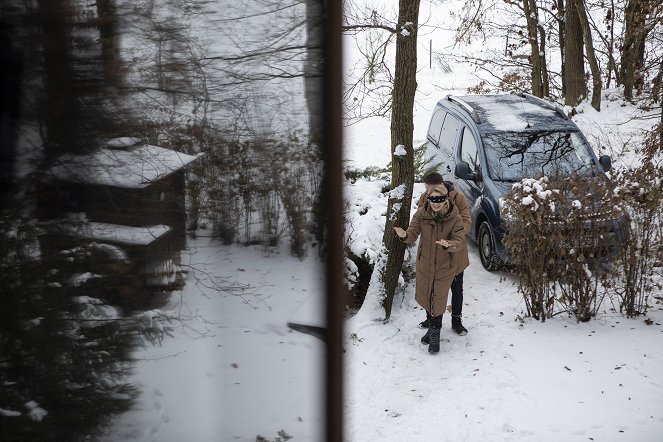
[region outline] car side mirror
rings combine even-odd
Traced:
[[[611,161],[611,157],[607,155],[604,155],[599,158],[599,163],[602,167],[604,172],[608,172],[611,168],[612,166]]]
[[[476,181],[479,179],[480,175],[476,173],[471,171],[469,164],[466,162],[462,161],[457,163],[455,167],[454,172],[455,176],[459,178],[459,179]]]

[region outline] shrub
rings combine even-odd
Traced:
[[[603,299],[598,294],[598,285],[605,285],[609,277],[609,265],[616,252],[607,246],[606,236],[621,233],[611,231],[610,226],[623,215],[607,180],[588,180],[573,176],[551,180],[547,176],[537,180],[528,178],[517,184],[504,196],[505,231],[504,244],[513,256],[519,283],[519,291],[523,294],[529,315],[541,320],[548,318],[559,312],[566,312],[575,316],[578,321],[585,321],[595,315]]]
[[[617,185],[615,194],[621,201],[630,218],[631,237],[622,250],[620,255],[621,275],[615,282],[615,290],[619,298],[619,309],[629,317],[646,313],[650,294],[655,286],[655,266],[659,265],[663,251],[663,217],[661,213],[661,205],[663,201],[663,167],[647,162],[637,169],[621,171],[614,180]]]

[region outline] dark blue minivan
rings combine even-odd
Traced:
[[[452,178],[453,183],[467,198],[472,217],[471,239],[478,245],[482,265],[488,270],[496,270],[511,259],[502,242],[503,232],[501,214],[503,207],[503,196],[514,184],[525,178],[534,178],[553,173],[580,173],[592,178],[611,169],[610,156],[597,157],[584,136],[574,122],[568,118],[560,107],[529,94],[521,94],[448,96],[437,103],[432,115],[427,135],[425,158],[430,160],[431,169],[439,172],[447,179]],[[607,241],[621,241],[624,219],[612,220],[608,230],[613,233]]]

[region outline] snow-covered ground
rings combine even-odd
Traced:
[[[419,339],[425,332],[417,326],[426,315],[413,300],[413,289],[410,285],[403,295],[396,298],[391,320],[387,325],[371,320],[380,317],[381,311],[362,311],[347,323],[346,402],[346,440],[355,442],[379,440],[392,441],[649,441],[660,440],[663,429],[663,313],[660,302],[650,315],[655,324],[647,326],[642,319],[629,320],[608,312],[598,320],[577,324],[574,318],[558,317],[543,323],[523,318],[525,307],[512,279],[485,271],[481,266],[476,248],[470,248],[470,268],[465,271],[464,322],[469,331],[467,336],[459,336],[451,332],[449,314],[443,318],[441,353],[432,357]]]
[[[663,430],[663,293],[660,289],[650,301],[654,305],[646,318],[627,319],[611,311],[612,305],[606,301],[598,318],[586,323],[578,323],[572,318],[558,316],[543,323],[525,317],[526,307],[512,276],[488,272],[482,268],[475,245],[470,245],[470,267],[465,271],[463,321],[469,332],[467,336],[458,336],[450,330],[450,315],[444,315],[441,352],[432,357],[420,340],[425,331],[417,327],[426,315],[414,300],[414,282],[398,289],[389,323],[383,324],[384,313],[375,300],[367,300],[362,308],[346,325],[346,440],[354,442],[385,441],[539,441],[605,440],[658,441]],[[352,230],[358,238],[349,245],[355,254],[365,249],[371,257],[377,254],[383,226],[386,196],[376,198],[382,183],[364,181],[346,187],[346,199],[357,203],[351,205]],[[422,184],[415,184],[414,195],[424,191]]]
[[[573,318],[557,317],[544,323],[524,318],[524,304],[511,279],[482,269],[475,248],[470,249],[471,266],[465,273],[465,323],[470,333],[463,337],[450,333],[448,316],[444,321],[441,353],[432,357],[419,341],[423,331],[417,327],[425,314],[414,302],[412,285],[398,292],[390,324],[375,321],[383,312],[368,307],[346,323],[345,417],[347,441],[540,441],[601,440],[655,441],[663,432],[663,316],[660,301],[648,316],[653,325],[607,312],[598,319],[578,325]],[[116,419],[103,441],[254,441],[258,434],[274,440],[279,429],[301,441],[322,441],[324,392],[322,374],[325,347],[318,338],[289,330],[286,323],[319,320],[321,312],[314,308],[321,300],[321,268],[313,257],[301,262],[285,253],[266,255],[261,248],[226,247],[201,237],[192,242],[185,261],[192,266],[184,292],[172,296],[170,308],[181,315],[170,338],[160,347],[149,347],[139,353],[133,381],[144,391],[135,409]]]
[[[108,429],[104,442],[254,441],[259,434],[272,440],[280,429],[300,440],[322,440],[324,386],[322,372],[325,350],[323,342],[315,337],[290,330],[286,323],[323,317],[318,305],[322,305],[322,270],[314,258],[301,262],[284,251],[268,254],[260,247],[227,247],[204,236],[189,240],[189,249],[183,257],[184,267],[189,270],[184,290],[171,295],[170,303],[164,308],[178,314],[180,321],[173,322],[173,338],[166,338],[161,347],[149,347],[138,353],[135,373],[131,381],[143,391],[135,408],[117,418]]]
[[[464,322],[470,333],[462,337],[451,333],[448,315],[444,317],[441,353],[432,357],[419,340],[423,332],[417,325],[425,316],[413,300],[413,283],[398,289],[390,322],[383,325],[379,308],[370,302],[346,323],[345,384],[345,439],[349,442],[395,441],[654,441],[663,439],[663,291],[653,293],[648,318],[627,319],[611,311],[608,303],[599,318],[581,324],[560,315],[543,323],[525,317],[525,306],[512,278],[482,269],[475,247],[470,247],[470,266],[465,272]],[[287,252],[266,254],[261,248],[224,246],[203,236],[191,241],[183,262],[191,266],[184,291],[172,295],[168,308],[179,313],[181,320],[162,346],[139,351],[133,382],[144,390],[135,408],[114,421],[103,441],[255,441],[257,434],[273,440],[282,429],[296,441],[322,441],[324,388],[322,378],[325,345],[315,337],[289,330],[288,321],[320,323],[322,269],[314,251],[303,262],[289,256]],[[615,165],[637,165],[634,151],[647,127],[630,117],[640,112],[633,106],[625,106],[616,91],[606,91],[601,113],[584,104],[575,119],[599,154],[611,154]],[[435,41],[436,48],[452,47],[449,32],[440,27],[421,40],[414,138],[415,146],[424,141],[431,109],[446,93],[465,94],[467,87],[478,83],[481,73],[469,65],[453,64],[449,73],[436,64],[428,65],[428,39]],[[361,180],[345,186],[352,250],[375,256],[382,236],[386,199],[380,192],[383,182]],[[385,166],[390,160],[389,120],[372,118],[345,128],[346,167]],[[356,60],[357,50],[346,40],[346,61]],[[418,196],[423,186],[417,183],[414,193]]]
[[[461,337],[451,332],[449,315],[443,320],[441,353],[432,357],[420,340],[424,332],[417,325],[426,315],[413,299],[413,285],[405,286],[395,299],[392,317],[387,325],[378,320],[385,315],[375,303],[366,303],[357,315],[346,323],[346,440],[354,442],[383,441],[611,441],[615,440],[652,441],[663,438],[663,294],[659,289],[648,316],[653,322],[650,326],[641,319],[627,319],[611,311],[609,302],[598,319],[578,324],[575,319],[559,316],[543,323],[525,317],[526,308],[512,277],[483,270],[475,246],[470,247],[470,266],[465,272],[464,322],[470,334]],[[633,105],[626,105],[615,90],[605,91],[600,114],[587,103],[580,105],[575,120],[599,154],[610,154],[616,167],[638,165],[635,149],[641,144],[643,130],[651,130],[651,122],[631,118],[643,113]],[[478,84],[481,74],[470,65],[454,64],[448,73],[438,65],[427,65],[426,46],[420,42],[418,84],[414,115],[414,146],[424,142],[432,107],[447,94],[467,95],[467,87]],[[345,188],[353,239],[348,243],[355,254],[367,253],[373,258],[379,249],[387,201],[385,197],[375,198],[384,183],[360,181]],[[361,169],[370,166],[384,167],[390,159],[389,121],[372,117],[345,128],[346,167]],[[433,41],[451,46],[451,33],[437,30]],[[415,183],[414,196],[423,192],[423,186]],[[457,50],[472,52],[471,47]]]

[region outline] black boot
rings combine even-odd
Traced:
[[[452,328],[457,334],[462,336],[467,334],[468,333],[467,329],[463,326],[462,321],[460,316],[454,317],[456,316],[452,316]]]
[[[440,350],[440,332],[442,319],[442,315],[434,317],[431,317],[430,323],[431,323],[428,334],[429,348],[428,350],[430,354],[437,354]]]
[[[427,330],[426,334],[421,338],[421,342],[426,345],[429,345],[430,341],[431,328],[429,327]]]
[[[423,322],[419,323],[419,327],[422,328],[428,329],[430,325],[430,315],[427,311],[426,315],[426,319]]]

